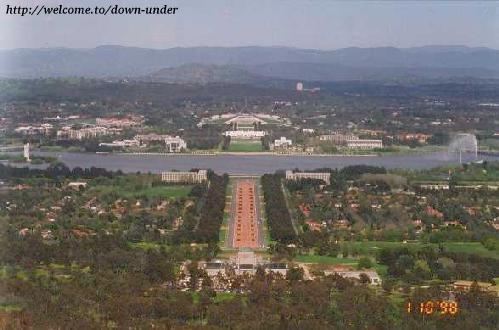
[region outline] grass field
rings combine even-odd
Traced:
[[[18,312],[23,310],[23,309],[22,305],[15,303],[4,302],[0,302],[0,311],[9,313],[10,312]]]
[[[304,263],[313,263],[327,265],[344,265],[353,267],[357,267],[358,263],[358,259],[350,258],[342,258],[326,256],[322,256],[310,254],[311,255],[299,255],[294,258],[294,261]],[[373,259],[373,267],[383,279],[387,274],[387,266],[375,263]]]
[[[228,151],[231,152],[258,152],[263,151],[263,147],[261,141],[259,140],[243,140],[233,139],[235,140],[231,140]]]
[[[133,189],[133,187],[109,186],[100,185],[92,188],[92,192],[97,192],[102,194],[114,192],[119,196],[123,198],[136,198],[143,197],[152,198],[156,197],[165,198],[173,198],[186,197],[192,189],[192,185],[181,185],[161,186],[157,186],[145,188],[137,189]]]
[[[276,242],[272,242],[268,226],[268,222],[266,217],[265,208],[265,204],[263,194],[263,190],[261,185],[261,181],[259,179],[258,184],[258,192],[260,207],[260,214],[262,221],[263,226],[262,227],[264,242],[265,247],[268,247],[271,243],[275,243]]]
[[[354,251],[360,256],[369,255],[373,259],[379,249],[388,248],[407,248],[411,251],[417,251],[428,245],[437,249],[439,244],[426,244],[418,242],[414,243],[393,242],[381,241],[369,241],[365,242],[345,242],[341,244],[347,246],[350,253]],[[487,250],[480,242],[443,242],[444,250],[449,252],[469,254],[475,254],[480,256],[499,259],[499,253]],[[358,263],[358,259],[352,258],[340,258],[310,254],[308,255],[299,255],[294,258],[295,262],[324,264],[328,265],[341,264],[356,267]],[[387,273],[387,266],[375,263],[373,266],[381,277],[385,277]]]
[[[226,242],[228,227],[229,214],[228,213],[224,213],[223,220],[219,233],[219,246],[223,248],[226,244]]]
[[[405,247],[413,251],[422,249],[425,246],[430,246],[437,248],[439,244],[426,243],[428,244],[417,242],[411,243],[380,241],[369,241],[365,242],[348,242],[342,243],[348,246],[350,250],[355,249],[360,254],[368,255],[367,254],[373,255],[382,248],[398,248]],[[445,242],[443,245],[445,251],[461,253],[476,254],[484,257],[499,258],[499,253],[487,250],[480,242]]]
[[[237,294],[236,293],[228,292],[217,292],[215,297],[214,298],[214,302],[218,303],[221,302],[234,299],[235,298]],[[197,304],[200,302],[200,297],[198,292],[193,292],[192,294],[192,298],[194,303]]]
[[[470,253],[479,255],[483,257],[487,257],[499,259],[499,253],[496,251],[491,251],[486,249],[481,243],[477,242],[447,242],[443,244],[445,249],[450,252],[465,253]]]
[[[231,300],[236,296],[236,293],[230,292],[217,292],[215,297],[214,300],[217,303],[224,301]]]
[[[229,213],[230,205],[232,197],[232,191],[234,183],[234,179],[229,179],[229,182],[227,186],[226,193],[226,209],[224,211],[223,220],[219,233],[219,247],[221,248],[225,248],[226,246],[227,232],[229,229],[229,219],[230,215]],[[228,206],[229,209],[227,209]]]

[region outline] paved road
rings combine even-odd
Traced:
[[[258,189],[256,179],[237,179],[233,186],[231,211],[229,225],[229,233],[227,243],[228,247],[239,248],[258,248],[263,246],[262,225],[259,208]]]

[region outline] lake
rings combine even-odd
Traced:
[[[408,155],[362,156],[312,156],[290,155],[185,155],[178,154],[174,155],[145,155],[123,154],[105,154],[58,152],[46,152],[34,151],[33,155],[48,156],[54,156],[71,168],[76,167],[99,167],[111,170],[121,170],[125,172],[146,172],[157,173],[167,170],[187,171],[193,168],[211,169],[218,173],[257,175],[274,172],[278,170],[294,169],[309,170],[319,168],[340,168],[345,166],[362,164],[367,165],[383,166],[389,168],[423,169],[458,163],[458,158],[450,156],[446,153],[436,153]],[[480,155],[480,159],[491,161],[499,161],[499,155]],[[467,162],[475,160],[472,155],[463,155],[463,161]]]

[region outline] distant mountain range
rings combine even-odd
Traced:
[[[323,81],[440,78],[468,77],[473,78],[499,78],[499,50],[484,48],[474,48],[462,46],[428,46],[402,49],[390,47],[372,48],[347,48],[330,51],[279,47],[237,47],[231,48],[213,47],[172,48],[163,50],[116,46],[102,46],[91,49],[47,48],[37,49],[0,50],[0,77],[28,78],[76,76],[103,78],[129,78],[168,82],[189,83],[229,82],[252,83],[270,79],[282,79],[312,81]]]

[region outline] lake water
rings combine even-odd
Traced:
[[[194,168],[211,169],[218,173],[257,175],[274,172],[278,170],[294,169],[309,170],[319,168],[339,168],[347,166],[360,164],[382,166],[391,168],[425,169],[445,165],[458,163],[458,158],[450,156],[446,153],[438,153],[411,155],[363,156],[285,156],[263,155],[149,155],[115,154],[74,153],[62,152],[42,152],[36,151],[32,153],[36,155],[54,156],[71,168],[76,167],[99,167],[111,170],[121,170],[125,172],[146,172],[157,173],[167,170],[176,170],[185,171]],[[492,161],[499,161],[499,156],[489,155],[481,155],[480,159]],[[476,160],[471,155],[463,156],[463,161],[469,161]]]

